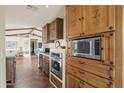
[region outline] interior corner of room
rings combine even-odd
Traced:
[[[0,25],[0,42],[1,42],[0,47],[0,87],[15,88],[120,88],[124,87],[124,61],[123,57],[124,50],[123,40],[124,42],[123,26],[124,6],[112,5],[58,5],[21,5],[8,5],[6,6],[0,6]]]

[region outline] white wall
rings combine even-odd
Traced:
[[[6,36],[6,42],[9,41],[16,41],[17,43],[17,48],[15,49],[7,49],[6,47],[6,51],[13,51],[17,52],[21,49],[19,48],[22,47],[22,51],[25,52],[27,51],[30,55],[30,38],[23,37],[19,36],[18,37],[16,36]]]
[[[5,25],[4,20],[5,22],[4,18],[5,14],[4,16],[5,13],[4,6],[0,6],[0,87],[6,87],[6,71],[5,58],[5,39],[4,34],[5,36],[4,29]]]
[[[30,56],[30,43],[31,39],[36,39],[38,43],[39,42],[42,42],[42,38],[40,37],[30,35],[30,36],[26,38],[27,37],[17,36],[6,36],[6,42],[9,41],[16,41],[17,43],[17,48],[15,49],[7,49],[6,47],[6,51],[13,51],[17,53],[20,49],[21,46],[24,53],[25,53],[27,50]],[[26,43],[28,44],[25,44]]]

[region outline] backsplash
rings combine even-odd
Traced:
[[[55,46],[55,42],[57,41],[54,41],[54,43],[43,44],[43,48],[48,48],[55,49],[56,47]],[[59,39],[61,40],[56,40],[60,42],[60,46],[66,46],[66,40],[64,39]]]

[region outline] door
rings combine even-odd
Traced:
[[[92,34],[104,32],[113,30],[115,29],[114,24],[115,23],[114,20],[114,6],[97,5],[89,5],[91,6],[86,6],[86,18],[85,16],[86,24],[86,30],[85,34],[87,35]]]
[[[77,78],[73,76],[68,73],[67,74],[67,88],[79,88],[79,84],[80,80]]]
[[[77,5],[69,5],[71,6],[67,6],[67,29],[68,33],[67,31],[67,37],[69,38],[76,37],[80,36],[81,32],[81,6]]]

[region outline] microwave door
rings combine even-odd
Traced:
[[[93,58],[96,59],[100,59],[101,51],[100,38],[96,39],[93,41]]]
[[[72,51],[73,49],[72,53],[74,57],[75,56],[79,53],[77,53],[78,43],[77,42],[79,41],[75,40],[77,41],[73,41],[72,46]]]

